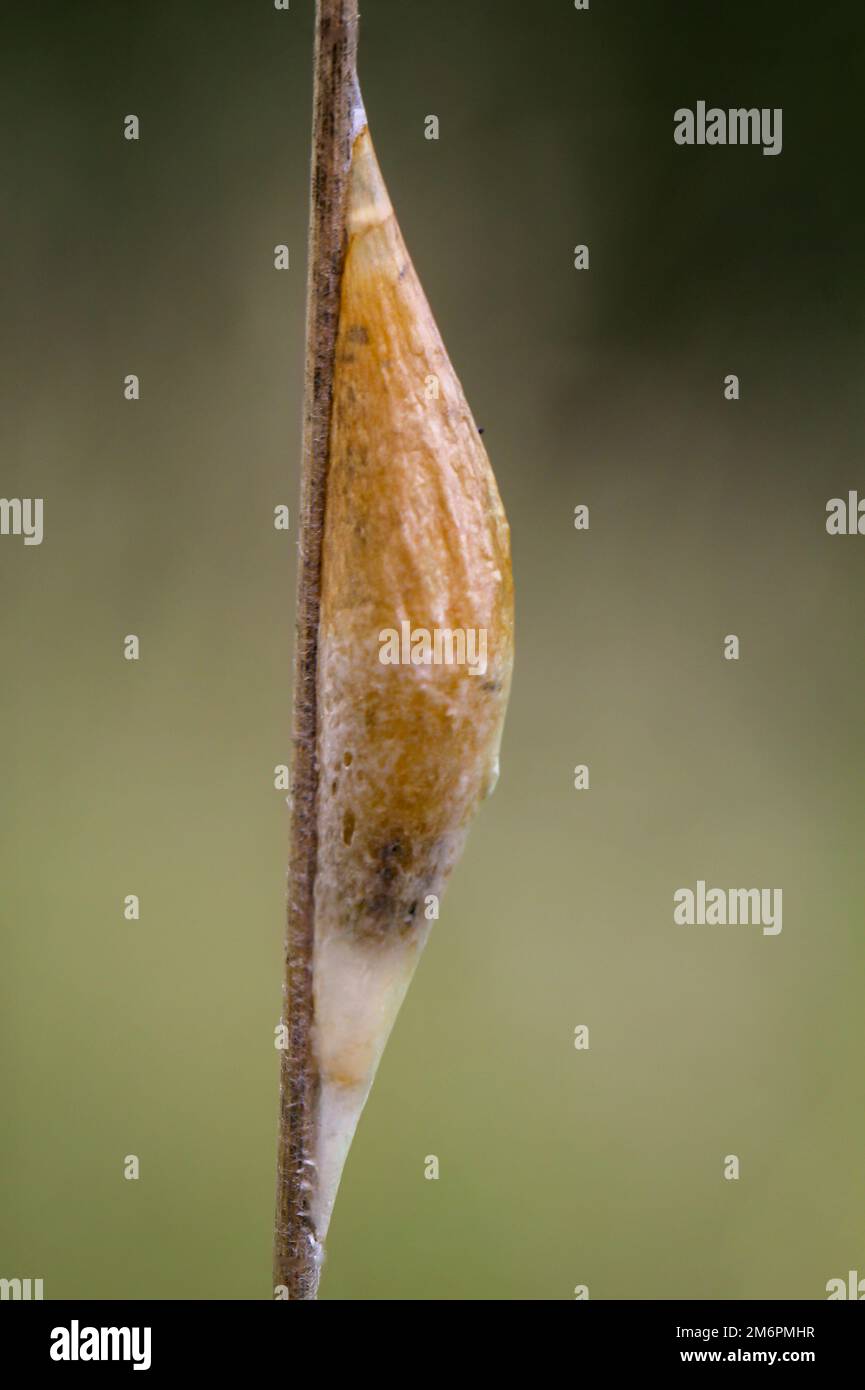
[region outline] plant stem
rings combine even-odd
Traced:
[[[288,1043],[281,1055],[281,1068],[274,1262],[274,1285],[285,1289],[289,1300],[316,1298],[322,1255],[310,1213],[316,1178],[314,1155],[319,1086],[313,1048],[314,998],[313,991],[314,891],[317,862],[317,681],[322,547],[339,299],[346,240],[345,206],[351,147],[352,109],[356,94],[357,0],[316,0],[310,223],[309,228],[305,385],[294,702],[291,847],[288,880],[284,995]]]

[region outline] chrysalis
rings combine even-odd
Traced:
[[[318,663],[318,868],[315,887],[314,1048],[320,1091],[316,1146],[317,1183],[312,1216],[317,1239],[323,1242],[349,1145],[386,1041],[432,924],[435,904],[460,853],[476,807],[494,786],[513,657],[513,598],[508,527],[488,457],[405,247],[364,121],[356,127],[349,175],[346,246],[336,348],[323,550]]]

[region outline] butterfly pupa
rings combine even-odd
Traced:
[[[513,658],[513,593],[508,525],[486,451],[407,251],[379,167],[364,116],[355,119],[347,192],[346,237],[335,352],[323,543],[317,677],[318,849],[315,896],[313,1049],[319,1088],[312,1221],[319,1243],[325,1236],[348,1149],[382,1053],[478,804],[494,787]]]

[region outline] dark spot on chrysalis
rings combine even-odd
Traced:
[[[393,902],[390,896],[385,893],[381,893],[374,896],[363,905],[371,916],[389,918],[392,914],[393,906]]]
[[[378,872],[379,880],[389,888],[400,872],[400,866],[403,855],[403,845],[398,839],[384,845],[379,853],[381,862]]]
[[[366,345],[369,343],[369,335],[365,326],[361,325],[354,325],[348,329],[346,336],[346,341],[353,344]]]

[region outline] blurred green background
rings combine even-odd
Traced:
[[[863,649],[865,539],[826,536],[825,502],[864,484],[861,79],[865,17],[861,4],[593,0],[586,14],[566,0],[362,0],[361,73],[373,136],[407,242],[488,446],[511,522],[518,601],[518,657],[498,790],[477,823],[386,1055],[349,1161],[334,1219],[322,1296],[331,1299],[568,1299],[582,1282],[594,1298],[824,1298],[827,1279],[865,1268]],[[13,2],[3,9],[0,75],[3,214],[2,495],[45,497],[44,545],[0,538],[3,829],[0,1276],[44,1277],[46,1298],[269,1298],[287,810],[272,769],[289,758],[313,4],[202,0],[62,4]],[[784,153],[674,146],[673,110],[698,102],[784,108]],[[696,882],[783,888],[784,929],[673,927],[672,892]],[[272,529],[277,503],[292,507],[290,535]],[[724,634],[740,635],[741,661],[722,660]],[[591,791],[573,791],[574,764],[591,766]],[[122,660],[125,634],[140,635],[141,661]],[[140,142],[122,139],[125,114],[141,117]],[[591,271],[573,270],[575,244],[590,245]],[[141,401],[123,400],[123,377],[140,375]],[[591,506],[591,530],[574,532],[575,504]],[[141,921],[123,920],[127,893],[141,895]],[[740,1182],[722,1180],[727,1153],[741,1157]],[[741,401],[722,398],[728,372],[740,374]],[[124,1155],[140,1156],[140,1181],[123,1180]],[[291,247],[291,271],[272,268],[279,242]],[[440,141],[423,138],[427,114],[440,116]],[[572,1047],[579,1023],[590,1026],[590,1051]],[[423,1179],[428,1154],[440,1159],[440,1181]]]

